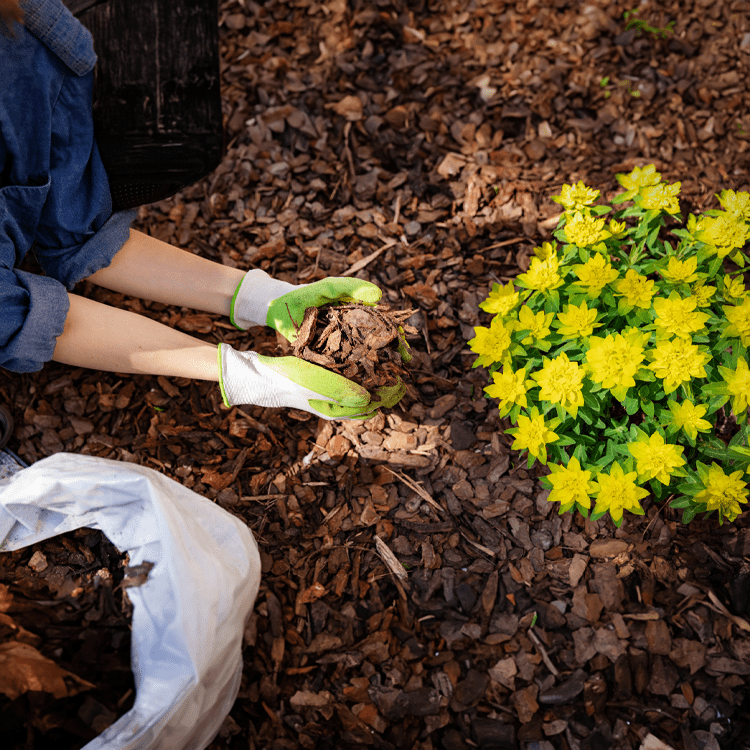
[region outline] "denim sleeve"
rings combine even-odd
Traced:
[[[57,248],[41,248],[37,246],[36,253],[38,260],[47,275],[57,280],[70,290],[81,280],[110,265],[113,258],[129,238],[131,224],[137,214],[137,210],[131,209],[111,215],[97,231],[89,235],[83,244]]]
[[[130,224],[137,213],[133,210],[113,214],[108,179],[95,142],[91,112],[91,97],[93,73],[82,76],[68,76],[63,84],[52,114],[52,145],[49,169],[49,188],[36,233],[35,253],[45,273],[70,289],[80,280],[109,265],[114,256],[128,239]]]
[[[0,297],[3,303],[3,309],[0,318],[0,366],[15,372],[32,372],[41,369],[44,364],[52,358],[56,344],[56,339],[63,331],[69,305],[67,292],[61,283],[53,279],[14,269],[0,268]]]

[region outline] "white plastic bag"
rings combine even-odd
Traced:
[[[236,697],[241,679],[243,630],[258,592],[261,566],[257,546],[247,526],[217,505],[152,470],[132,464],[59,452],[0,482],[0,551],[12,551],[82,526],[101,530],[118,549],[129,554],[131,566],[147,561],[155,564],[145,584],[127,591],[133,604],[131,663],[137,688],[134,707],[83,750],[202,750],[213,740]]]

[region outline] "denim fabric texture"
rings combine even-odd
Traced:
[[[112,214],[109,183],[95,143],[91,107],[95,55],[90,34],[58,0],[24,0],[25,24],[14,26],[15,37],[0,36],[0,366],[19,373],[39,370],[53,355],[56,337],[62,333],[69,305],[67,293],[77,282],[108,265],[127,239],[135,211]],[[30,274],[17,268],[31,248],[46,275]]]

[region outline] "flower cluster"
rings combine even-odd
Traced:
[[[553,199],[564,209],[553,241],[535,249],[528,270],[505,284],[495,284],[480,309],[494,316],[489,327],[477,327],[469,345],[478,356],[474,366],[488,367],[493,381],[484,391],[499,402],[500,415],[511,420],[512,449],[528,451],[529,467],[537,460],[548,466],[549,501],[560,503],[560,512],[576,510],[597,520],[607,512],[618,526],[625,512],[644,514],[641,503],[648,495],[682,509],[685,523],[700,513],[718,512],[719,522],[736,519],[747,502],[750,467],[750,426],[746,423],[750,401],[750,296],[744,287],[745,247],[750,239],[750,194],[726,190],[717,196],[722,209],[689,217],[685,227],[666,228],[681,221],[679,202],[680,183],[665,184],[653,164],[616,177],[625,190],[612,200],[616,213],[607,221],[613,206],[595,205],[600,193],[581,182],[565,186]]]

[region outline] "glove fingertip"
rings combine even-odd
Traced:
[[[368,286],[357,290],[353,296],[360,301],[369,304],[375,304],[381,300],[383,291],[374,285],[370,285]]]
[[[341,405],[348,408],[361,409],[365,408],[370,404],[371,400],[370,394],[363,388],[361,388],[361,392],[352,388],[350,392],[345,395],[340,401]],[[357,386],[358,390],[361,387]]]

